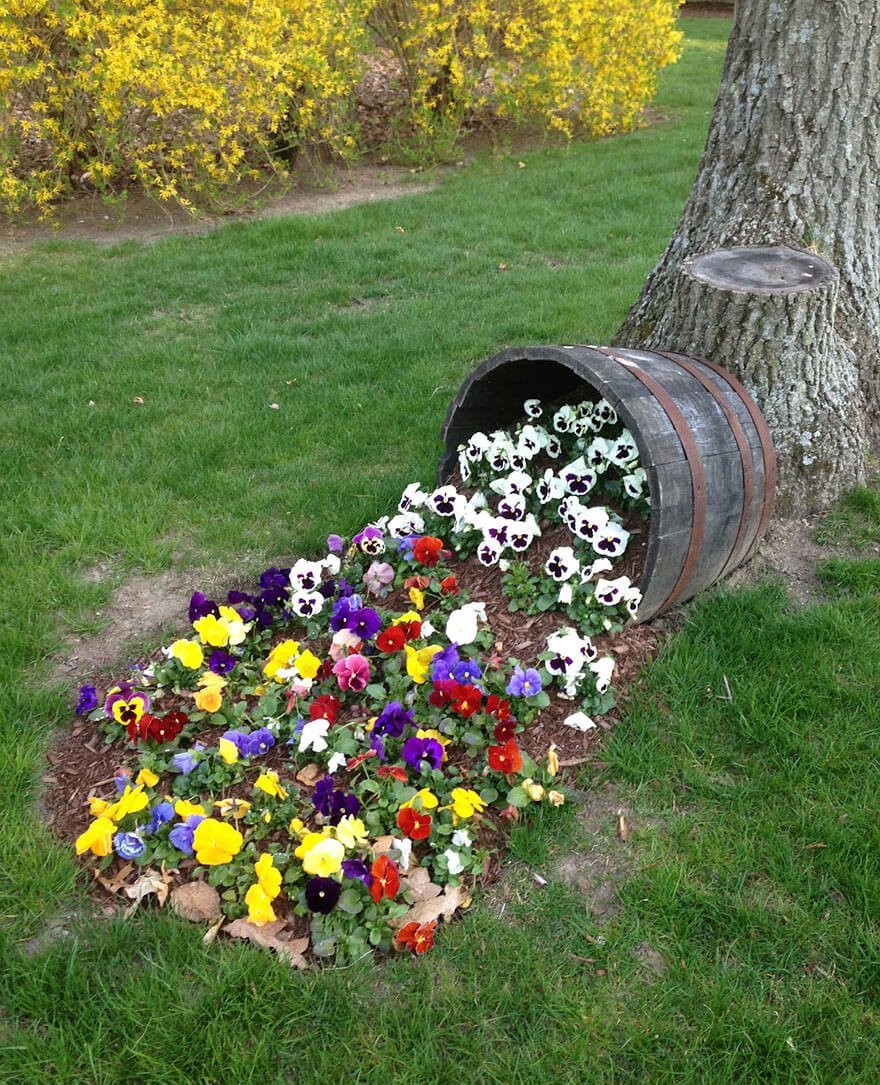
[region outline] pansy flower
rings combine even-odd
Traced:
[[[462,503],[462,497],[454,486],[448,485],[435,489],[430,495],[426,504],[438,515],[444,517],[454,516],[457,506]]]
[[[138,831],[129,832],[118,831],[113,838],[113,847],[119,857],[125,861],[137,859],[147,851],[147,845]]]
[[[194,852],[193,838],[195,830],[204,819],[204,815],[190,814],[180,823],[172,828],[168,837],[169,842],[179,851],[186,855],[191,856]]]
[[[306,883],[305,892],[306,905],[311,912],[322,914],[329,914],[338,902],[341,891],[340,883],[330,877],[314,876]]]
[[[403,649],[406,637],[403,627],[393,625],[377,634],[375,643],[377,648],[382,652],[388,654],[399,651]]]
[[[398,812],[396,820],[397,825],[408,838],[414,840],[421,840],[426,839],[430,836],[432,824],[431,815],[425,811],[417,811],[409,806],[401,808]]]
[[[291,595],[290,606],[291,610],[296,616],[308,619],[318,614],[322,610],[325,600],[324,596],[318,591],[294,590]]]
[[[91,851],[96,856],[103,857],[110,854],[113,846],[113,838],[115,826],[111,819],[102,816],[95,819],[77,839],[75,844],[76,854],[80,855],[87,851]]]
[[[488,746],[488,763],[490,768],[505,774],[517,773],[522,769],[523,763],[521,752],[514,739],[510,738],[503,746]]]
[[[426,953],[433,946],[437,920],[424,924],[420,924],[416,921],[412,921],[404,925],[396,934],[397,941],[411,950],[418,955]]]
[[[374,861],[371,868],[372,881],[370,887],[372,898],[376,904],[384,897],[393,900],[400,887],[400,880],[397,866],[388,856],[383,854]]]
[[[421,772],[426,767],[439,770],[443,762],[444,752],[442,744],[434,739],[426,738],[411,737],[404,742],[401,752],[401,757],[414,772]]]
[[[591,540],[591,544],[594,550],[601,555],[613,558],[621,556],[625,551],[630,535],[623,527],[609,520],[603,527],[599,529]]]
[[[346,628],[361,640],[370,640],[381,628],[382,620],[377,611],[372,608],[361,608],[349,612],[345,621]]]
[[[432,567],[437,565],[440,559],[443,546],[443,541],[439,538],[432,536],[423,536],[415,542],[413,548],[413,555],[416,561],[427,567]]]
[[[341,690],[355,693],[363,691],[369,682],[370,678],[370,667],[366,658],[359,654],[354,654],[339,660],[332,669]]]
[[[240,832],[227,823],[211,818],[205,818],[197,825],[193,834],[193,848],[198,862],[204,865],[222,865],[229,862],[240,850],[243,844],[243,837]]]
[[[309,715],[311,720],[321,719],[326,720],[331,724],[335,722],[341,706],[340,700],[331,694],[323,694],[315,699],[309,707]]]
[[[359,533],[353,537],[352,542],[363,553],[373,556],[383,553],[385,550],[385,545],[383,533],[379,528],[374,525],[368,525]]]
[[[539,672],[533,668],[524,669],[516,665],[505,690],[509,695],[527,698],[535,696],[541,692],[543,683]]]
[[[390,701],[385,706],[373,725],[372,734],[377,735],[384,735],[394,738],[398,738],[402,736],[407,726],[414,726],[414,709],[406,709],[397,701]]]
[[[599,694],[605,693],[610,686],[615,663],[611,656],[606,656],[589,663],[589,668],[596,677],[596,689]]]
[[[309,561],[305,559],[298,559],[291,568],[289,576],[291,589],[296,592],[315,592],[321,584],[324,568],[322,562]]]
[[[75,710],[76,715],[84,715],[98,707],[99,701],[95,686],[91,685],[80,685],[78,699]]]
[[[372,877],[370,869],[365,860],[358,858],[351,858],[343,860],[341,867],[344,876],[349,879],[361,881],[365,886],[369,887],[372,881]]]
[[[150,699],[146,692],[139,690],[134,690],[129,684],[123,684],[110,691],[105,701],[104,710],[106,714],[117,722],[127,727],[131,723],[137,723],[150,708]]]

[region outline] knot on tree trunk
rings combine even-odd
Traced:
[[[675,278],[670,302],[650,337],[654,346],[708,358],[737,376],[758,403],[773,437],[779,468],[778,510],[784,515],[825,506],[843,491],[863,479],[865,436],[856,360],[834,329],[840,278],[835,268],[818,254],[783,246],[744,246],[718,249],[682,261]]]

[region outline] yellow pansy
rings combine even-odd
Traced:
[[[347,849],[355,848],[356,844],[366,842],[369,836],[362,819],[348,815],[341,818],[335,828],[336,839]]]
[[[160,778],[157,774],[145,767],[140,770],[135,779],[136,784],[148,787],[154,787],[158,782]]]
[[[179,639],[171,645],[170,650],[172,656],[180,661],[183,666],[194,671],[203,665],[204,659],[204,653],[199,642],[186,639]]]
[[[547,798],[550,804],[556,807],[563,805],[565,801],[565,795],[558,791],[552,790],[548,792]]]
[[[193,836],[193,845],[197,861],[204,865],[220,865],[229,862],[240,850],[243,844],[243,835],[227,823],[211,818],[206,818],[196,826]]]
[[[280,784],[278,774],[273,770],[268,770],[261,774],[255,782],[254,786],[269,795],[284,800],[287,796],[287,790]]]
[[[212,687],[197,691],[194,695],[194,702],[199,710],[210,714],[218,711],[222,705],[222,694],[219,689]]]
[[[89,812],[94,817],[98,817],[104,814],[111,804],[107,801],[96,796],[94,796],[89,799]]]
[[[226,678],[209,670],[199,677],[197,684],[201,689],[214,689],[221,691],[227,686],[228,682]]]
[[[258,883],[269,898],[274,899],[280,892],[282,878],[281,871],[276,868],[273,863],[273,856],[268,853],[263,853],[254,865],[254,870],[258,879]]]
[[[308,649],[297,657],[294,661],[293,666],[301,677],[307,679],[313,679],[317,674],[321,666],[321,660]]]
[[[297,817],[291,819],[288,828],[288,832],[301,838],[305,835],[304,831],[305,825],[303,821]]]
[[[409,589],[409,598],[416,610],[420,612],[424,609],[425,601],[424,592],[417,588],[413,587]]]
[[[395,625],[412,622],[421,622],[421,615],[416,611],[408,611],[392,620],[391,624]]]
[[[182,820],[192,815],[206,816],[206,811],[202,805],[183,799],[178,799],[174,805],[175,812]]]
[[[555,743],[551,743],[547,752],[547,770],[550,776],[555,776],[559,770],[559,761],[557,753],[557,748]]]
[[[149,798],[143,790],[143,786],[139,785],[133,789],[127,784],[119,799],[104,810],[103,816],[114,821],[120,821],[129,814],[142,810],[149,804]]]
[[[278,682],[283,682],[283,678],[278,677],[278,670],[285,670],[290,668],[294,659],[299,653],[299,642],[289,639],[281,642],[272,649],[263,670],[265,675],[269,678],[273,678]]]
[[[452,793],[452,805],[453,811],[457,818],[466,819],[483,811],[487,804],[473,789],[455,788]]]
[[[218,753],[224,763],[229,765],[234,764],[239,760],[239,753],[238,749],[233,741],[229,739],[221,737],[218,741]]]
[[[294,852],[295,857],[301,860],[305,857],[309,850],[314,847],[329,836],[330,831],[329,827],[325,827],[322,831],[318,832],[314,831],[308,832],[304,835],[300,844]]]
[[[75,845],[77,855],[83,854],[87,850],[98,856],[102,857],[110,854],[112,847],[112,838],[115,831],[115,825],[111,820],[105,817],[97,817],[77,839]]]
[[[410,799],[404,802],[400,805],[400,809],[408,807],[414,807],[418,799],[420,802],[420,809],[428,810],[436,808],[439,803],[437,796],[428,788],[422,788]]]
[[[210,614],[193,621],[193,627],[198,634],[202,643],[215,647],[226,647],[229,643],[229,628],[227,623],[214,615]]]
[[[304,871],[309,874],[327,878],[340,870],[345,854],[345,849],[342,843],[332,838],[328,837],[317,843],[307,851],[302,861]]]
[[[442,649],[437,645],[429,645],[420,649],[415,649],[409,644],[405,644],[406,660],[406,668],[408,674],[416,684],[422,684],[427,680],[430,661]]]
[[[264,890],[259,882],[249,887],[244,899],[248,909],[248,921],[256,925],[261,926],[276,919],[276,915],[272,906],[272,899]]]
[[[249,626],[245,624],[238,613],[233,607],[223,605],[219,606],[221,620],[226,623],[228,631],[228,644],[234,646],[241,644],[245,639]]]
[[[244,816],[251,807],[251,803],[245,800],[236,798],[225,798],[227,799],[216,800],[213,804],[223,818],[231,815],[234,819],[238,819]]]

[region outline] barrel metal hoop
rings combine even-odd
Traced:
[[[764,498],[762,514],[753,540],[743,560],[750,556],[768,526],[773,514],[775,501],[777,477],[777,463],[775,449],[770,431],[756,403],[744,385],[732,374],[716,363],[697,355],[689,356],[704,364],[715,372],[733,388],[750,414],[759,437],[764,465]]]
[[[621,364],[646,387],[665,411],[681,443],[691,474],[693,500],[691,531],[688,549],[677,581],[655,614],[660,615],[670,608],[687,586],[700,558],[704,539],[707,513],[706,479],[701,456],[685,417],[669,393],[656,380],[626,357],[608,348],[596,347],[599,352]]]
[[[657,351],[657,353],[683,368],[703,385],[721,409],[727,421],[739,451],[743,477],[742,505],[737,533],[728,559],[718,576],[722,578],[741,563],[753,540],[746,538],[748,527],[748,515],[754,496],[755,484],[752,453],[742,425],[727,400],[715,383],[711,380],[685,356],[668,351]]]

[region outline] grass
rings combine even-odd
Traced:
[[[203,947],[200,931],[147,911],[126,922],[89,916],[72,857],[41,828],[37,802],[47,740],[70,711],[46,678],[68,628],[90,629],[113,584],[84,576],[97,563],[154,572],[172,565],[222,564],[241,575],[314,546],[330,530],[348,531],[384,509],[411,478],[432,479],[445,406],[474,363],[510,343],[608,341],[675,225],[698,159],[722,61],[727,20],[692,20],[682,64],[664,74],[659,103],[668,120],[625,138],[482,160],[429,193],[318,218],[233,225],[205,236],[106,249],[58,242],[3,261],[0,359],[3,381],[0,570],[0,1080],[11,1082],[318,1082],[333,1078],[394,1085],[465,1073],[478,1082],[863,1082],[878,1078],[878,691],[880,624],[873,559],[837,558],[825,568],[833,600],[798,611],[775,585],[702,599],[663,655],[605,751],[605,780],[582,777],[584,808],[570,806],[517,829],[501,885],[443,933],[430,956],[302,975],[245,946]],[[615,883],[622,909],[601,919],[559,864],[593,858]],[[838,528],[837,545],[848,550],[876,537],[877,485],[867,488]],[[632,835],[626,845],[613,834],[617,806],[626,807]],[[595,794],[609,795],[602,824],[582,816]],[[74,937],[43,936],[63,908]]]

